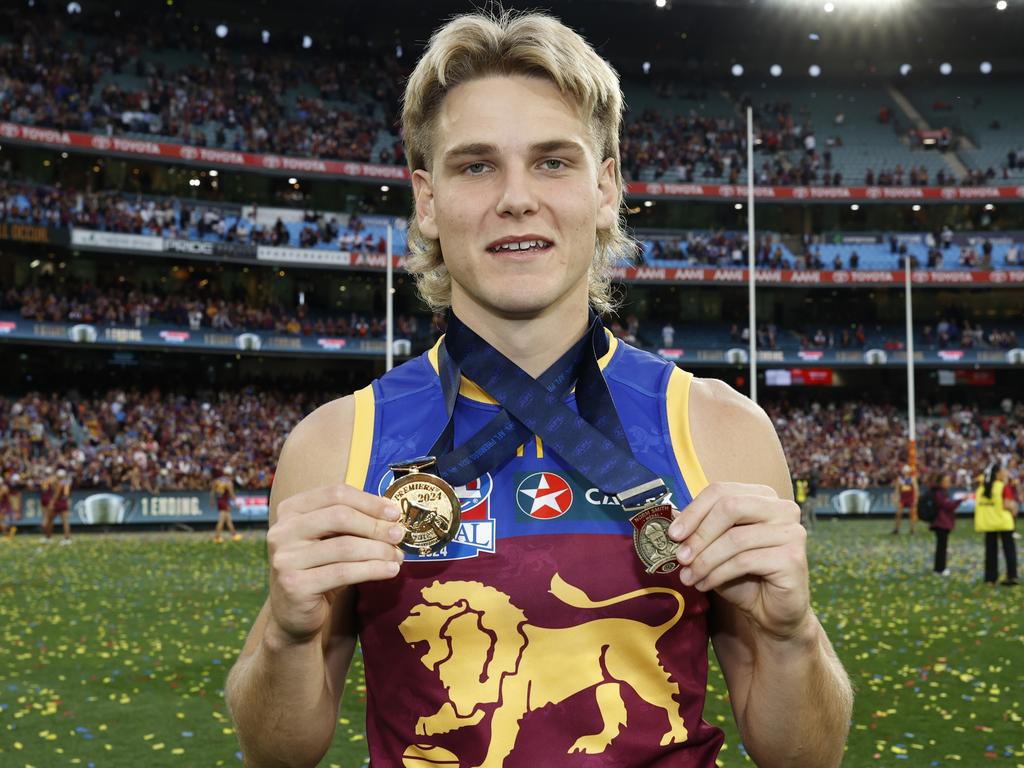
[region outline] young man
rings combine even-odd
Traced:
[[[49,483],[45,485],[42,493],[43,503],[43,521],[44,543],[51,540],[55,518],[60,517],[62,524],[62,545],[70,545],[71,541],[70,528],[70,499],[72,482],[68,473],[63,467],[58,469],[55,476]]]
[[[486,766],[559,765],[713,766],[724,736],[702,720],[710,638],[725,674],[744,745],[760,766],[838,766],[853,703],[849,683],[810,605],[804,535],[781,446],[765,414],[719,381],[698,381],[662,360],[610,338],[587,312],[609,309],[609,265],[630,247],[619,218],[623,198],[617,146],[622,103],[616,75],[578,35],[545,15],[491,18],[478,13],[453,20],[435,35],[407,86],[402,121],[417,205],[410,227],[411,265],[422,295],[435,309],[451,306],[444,343],[353,395],[323,406],[294,428],[282,451],[271,496],[270,593],[225,688],[248,766],[315,765],[331,745],[341,692],[359,635],[366,669],[368,746],[373,764]],[[668,487],[675,513],[654,498],[634,506],[633,473]],[[678,550],[662,561],[660,527]],[[440,457],[435,468],[409,461],[428,452]],[[452,478],[451,494],[430,474]],[[413,505],[406,492],[417,484],[421,494]]]
[[[226,526],[234,541],[240,541],[242,537],[236,531],[232,518],[232,504],[236,496],[234,485],[232,468],[228,465],[214,480],[210,494],[211,505],[215,506],[218,513],[218,519],[215,530],[214,542],[219,544],[223,542],[222,535]]]
[[[897,536],[900,532],[902,519],[904,512],[907,512],[910,534],[914,534],[917,522],[917,503],[919,492],[919,487],[917,478],[912,472],[910,465],[903,465],[901,474],[896,479],[893,492],[896,509],[894,524],[892,534]]]
[[[21,500],[18,485],[20,479],[17,474],[12,474],[9,480],[0,475],[0,537],[4,540],[12,539],[17,533],[17,523],[20,518],[20,511]]]

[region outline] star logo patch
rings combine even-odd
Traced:
[[[573,492],[567,481],[559,475],[551,472],[539,472],[527,476],[519,485],[516,492],[517,505],[522,512],[535,519],[547,520],[560,517],[570,510],[573,500]]]

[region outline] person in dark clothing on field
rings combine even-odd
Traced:
[[[934,571],[938,574],[946,576],[950,573],[947,563],[947,556],[948,538],[955,525],[955,511],[960,503],[951,493],[952,475],[948,473],[941,473],[938,478],[938,483],[932,490],[935,500],[936,514],[929,527],[936,533],[936,544],[934,562]]]

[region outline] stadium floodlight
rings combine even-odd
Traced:
[[[811,33],[808,35],[808,39],[816,42],[820,40],[820,36],[816,33]]]
[[[818,78],[821,74],[821,66],[814,64],[809,67],[808,71],[809,75],[813,78]]]
[[[67,6],[67,13],[71,15],[77,14],[81,14],[82,10],[81,4],[77,2],[70,2]]]
[[[261,31],[261,39],[263,44],[269,44],[271,36],[269,30],[265,29]]]
[[[738,77],[742,76],[744,72],[744,69],[742,65],[737,63],[731,67],[731,72],[733,76]]]
[[[921,205],[917,204],[912,205],[912,211],[917,212],[921,211]]]
[[[208,172],[210,177],[216,178],[219,174],[219,173],[216,169],[212,169]]]
[[[388,185],[381,185],[380,190],[383,193],[387,193],[390,189]]]
[[[301,44],[303,49],[308,49],[312,47],[313,43],[313,38],[309,35],[303,35]]]
[[[655,0],[655,6],[658,8],[665,8],[667,4],[667,0]]]
[[[649,74],[651,69],[651,65],[650,61],[644,61],[642,64],[642,70],[645,75]]]
[[[288,185],[292,185],[296,184],[298,180],[297,179],[296,177],[290,177],[288,180]]]
[[[850,209],[852,211],[857,211],[861,208],[858,204],[854,203],[855,204],[851,204]]]
[[[994,204],[990,203],[988,203],[984,206],[984,210],[989,211],[993,211],[995,208]]]
[[[734,209],[738,211],[742,210],[744,206],[743,205],[742,203],[735,203],[734,205]]]
[[[987,75],[992,72],[992,65],[990,61],[982,61],[979,68],[981,73]]]
[[[908,63],[905,63],[900,66],[899,71],[902,76],[908,76],[912,70],[912,66]]]
[[[226,24],[220,23],[215,28],[215,33],[218,38],[222,39],[227,37],[228,33],[228,28]]]
[[[199,178],[193,178],[189,180],[189,186],[196,187],[200,186],[201,182]]]
[[[939,70],[942,75],[947,75],[951,74],[952,70],[952,66],[949,62],[944,62],[940,64]]]
[[[770,74],[774,77],[778,77],[782,75],[782,68],[779,64],[775,64],[770,67]]]
[[[825,13],[832,13],[835,9],[834,3],[830,2],[825,2],[823,9]]]
[[[649,200],[648,200],[644,202],[644,207],[648,208],[653,207],[654,203],[653,201]]]
[[[1006,0],[998,0],[995,7],[997,11],[1002,11],[1006,10],[1008,4]]]

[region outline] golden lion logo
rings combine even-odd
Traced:
[[[521,720],[527,713],[592,688],[604,723],[600,732],[578,737],[569,752],[602,753],[626,724],[626,711],[620,688],[627,684],[644,700],[665,712],[669,724],[660,745],[684,742],[688,736],[678,706],[679,687],[660,664],[656,647],[657,641],[683,617],[684,599],[679,592],[665,588],[643,588],[602,601],[592,601],[583,591],[554,574],[549,592],[567,605],[577,608],[601,608],[655,594],[671,595],[677,602],[677,612],[662,625],[652,626],[632,619],[600,618],[570,628],[548,628],[529,624],[524,613],[502,592],[478,582],[464,581],[435,582],[421,592],[423,602],[414,606],[398,628],[408,644],[427,643],[421,663],[437,673],[450,698],[436,713],[419,718],[415,733],[428,736],[479,725],[485,716],[484,705],[499,704],[493,711],[488,752],[479,768],[499,768],[515,746]]]

